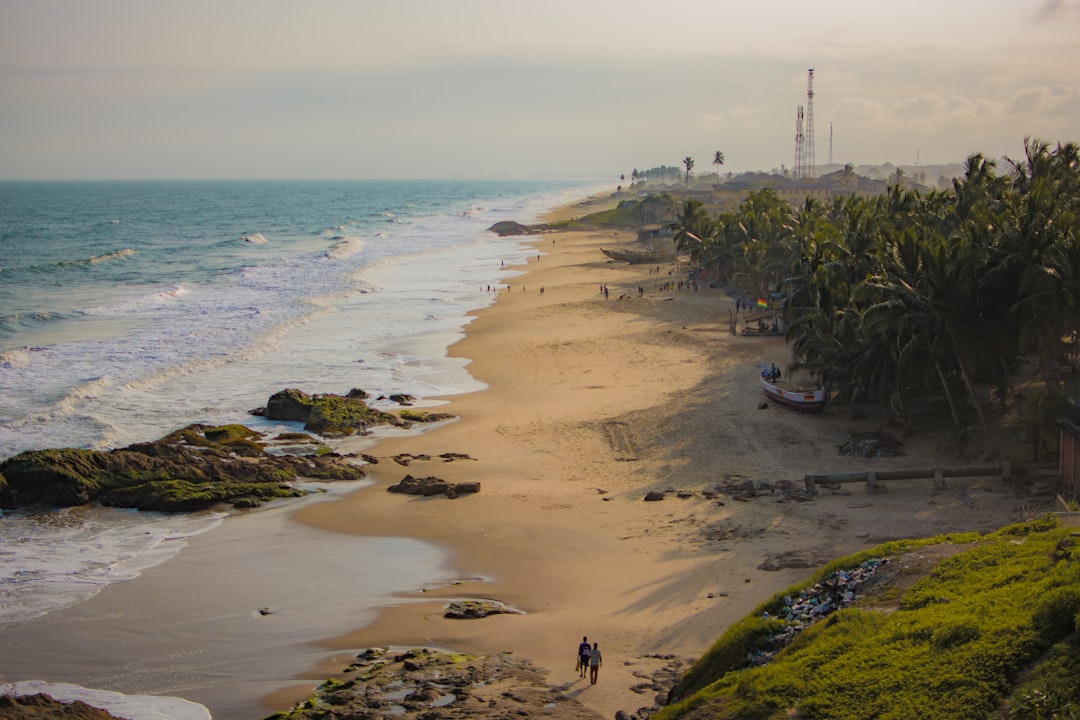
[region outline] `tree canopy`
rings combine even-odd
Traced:
[[[675,227],[676,246],[696,263],[703,274],[759,296],[774,287],[783,295],[787,337],[798,365],[814,373],[843,400],[880,403],[905,423],[910,419],[912,400],[942,396],[958,425],[972,412],[982,413],[976,386],[992,386],[1002,406],[1007,402],[1018,365],[1025,357],[1036,362],[1053,393],[1052,376],[1061,338],[1080,329],[1080,149],[1073,143],[1053,147],[1040,140],[1026,139],[1024,158],[1005,161],[1006,172],[998,175],[996,163],[976,154],[967,159],[963,176],[955,179],[950,189],[925,192],[893,183],[886,194],[875,197],[844,196],[822,203],[809,198],[793,207],[768,188],[754,192],[735,210],[712,218],[693,200],[686,201]]]

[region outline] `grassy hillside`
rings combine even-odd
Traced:
[[[1068,719],[1080,716],[1080,533],[1051,515],[983,536],[975,534],[890,543],[831,563],[808,583],[779,594],[725,633],[673,689],[670,704],[652,720],[811,718],[848,719],[880,718],[938,720],[965,718]],[[790,618],[800,592],[817,585],[818,598],[848,572],[868,562],[879,570],[857,592],[852,603],[835,602],[840,609],[815,615],[813,622]]]

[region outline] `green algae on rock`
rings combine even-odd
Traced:
[[[190,511],[208,508],[221,502],[249,508],[269,499],[304,495],[304,490],[291,484],[302,479],[357,480],[367,475],[363,467],[336,453],[300,457],[267,453],[258,441],[262,435],[240,424],[215,427],[195,424],[178,430],[155,442],[141,443],[111,451],[68,448],[27,451],[0,463],[0,508],[9,509],[31,505],[73,506],[98,501],[106,505],[158,511]]]

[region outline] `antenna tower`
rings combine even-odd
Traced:
[[[805,143],[805,139],[803,130],[804,116],[804,109],[802,105],[798,105],[797,108],[795,132],[795,158],[793,172],[794,179],[802,179],[805,175],[804,149]]]
[[[806,128],[805,171],[806,177],[811,178],[816,177],[815,151],[814,136],[813,102],[814,90],[813,92],[814,69],[810,68],[808,72],[808,83],[806,117]]]
[[[833,126],[830,121],[829,140],[829,164],[832,165],[833,163]]]

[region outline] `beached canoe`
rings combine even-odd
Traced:
[[[808,389],[796,387],[789,382],[778,379],[770,379],[763,376],[760,380],[764,394],[771,401],[785,405],[806,412],[818,412],[825,406],[827,399],[824,389]]]

